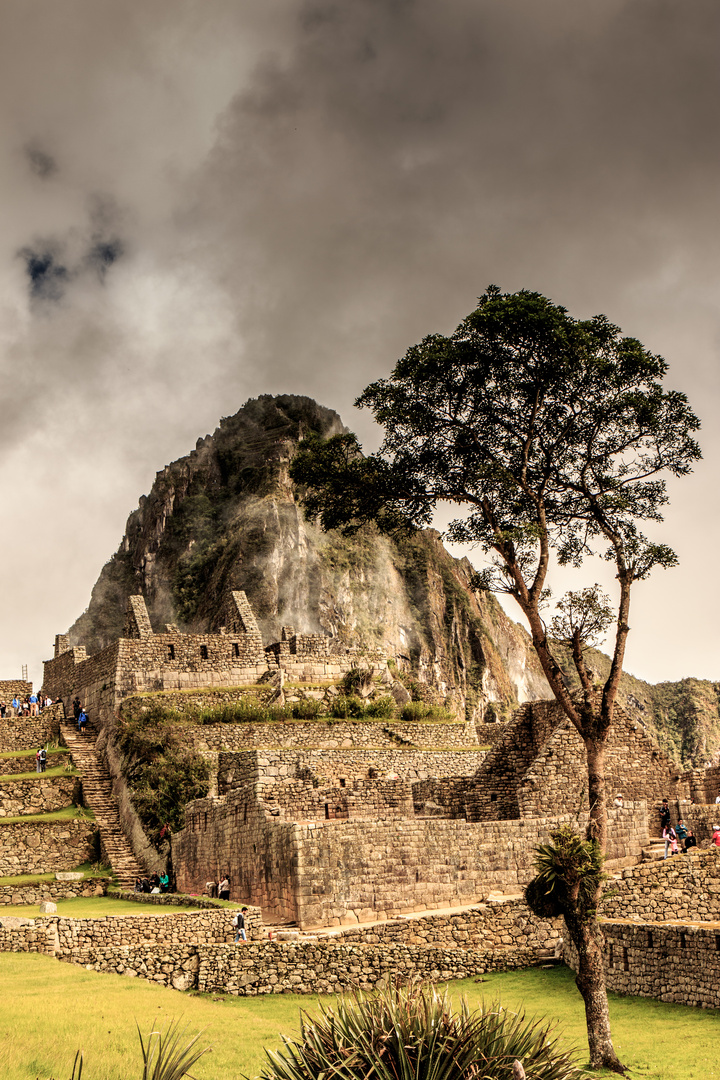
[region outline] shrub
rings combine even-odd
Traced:
[[[366,709],[366,716],[374,718],[393,718],[396,714],[396,704],[392,697],[387,696],[375,700],[367,704]]]
[[[449,720],[453,719],[453,714],[440,706],[432,705],[419,701],[413,701],[404,705],[401,711],[401,719],[407,721],[444,720]]]
[[[357,994],[344,995],[335,1006],[321,1006],[319,1019],[302,1014],[300,1040],[283,1039],[284,1046],[278,1051],[266,1051],[268,1061],[259,1080],[317,1080],[318,1076],[340,1080],[392,1080],[396,1078],[423,1078],[435,1080],[513,1080],[513,1063],[519,1059],[531,1080],[580,1080],[585,1073],[574,1065],[568,1052],[560,1050],[556,1039],[550,1037],[550,1027],[490,1004],[471,1014],[464,1000],[459,1011],[454,1010],[447,994],[414,982],[404,989],[394,985],[368,997]]]
[[[365,716],[365,706],[362,700],[356,696],[339,695],[332,703],[331,708],[331,715],[337,718],[346,718],[360,719]]]
[[[292,717],[301,720],[315,719],[326,712],[326,708],[322,702],[312,699],[307,699],[296,702],[292,704]]]
[[[340,683],[346,694],[350,695],[359,693],[363,690],[368,690],[372,683],[372,669],[355,667],[344,675]]]

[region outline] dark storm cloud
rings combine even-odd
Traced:
[[[299,5],[292,50],[260,66],[253,87],[239,95],[223,121],[218,147],[205,174],[201,212],[214,217],[225,238],[216,247],[226,281],[239,292],[244,330],[280,375],[328,367],[342,380],[334,350],[360,350],[370,365],[386,365],[421,333],[453,325],[490,280],[507,287],[539,288],[584,314],[604,309],[619,322],[632,314],[626,290],[687,256],[714,272],[714,245],[709,242],[707,222],[718,218],[718,134],[714,116],[720,83],[714,45],[720,37],[720,5],[696,0],[680,5],[659,0],[591,4],[554,0],[536,2],[388,2],[323,0]]]
[[[33,300],[58,302],[62,298],[70,278],[68,268],[63,264],[60,253],[55,244],[41,241],[34,245],[21,249],[19,256],[25,265],[30,295]]]
[[[57,164],[52,156],[39,147],[32,145],[28,145],[25,151],[29,165],[33,173],[42,179],[46,179],[53,175],[57,170]]]

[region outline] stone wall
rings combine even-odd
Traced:
[[[562,918],[542,920],[533,915],[522,900],[513,900],[499,903],[482,904],[449,914],[430,914],[418,917],[408,917],[370,925],[333,931],[334,939],[368,944],[397,943],[465,949],[472,948],[496,949],[529,947],[556,953],[561,950],[565,923]]]
[[[95,823],[80,819],[0,824],[0,876],[10,876],[32,873],[44,873],[71,869],[95,857],[94,837]]]
[[[41,774],[37,774],[37,778],[12,781],[8,780],[0,783],[0,818],[13,816],[51,812],[67,807],[78,800],[80,792],[80,782],[77,776],[67,776],[45,777]]]
[[[606,789],[612,799],[615,792],[621,792],[627,801],[644,799],[651,805],[659,805],[664,797],[671,799],[689,796],[689,788],[676,765],[649,738],[641,725],[616,706],[613,724],[608,740],[606,755]],[[588,808],[585,750],[579,735],[568,719],[562,718],[520,781],[518,799],[521,816],[536,816],[551,807],[555,813],[571,812],[581,806]],[[559,706],[550,706],[556,717],[560,717]],[[536,712],[537,704],[532,704],[531,709]]]
[[[415,977],[432,982],[464,978],[490,971],[523,968],[545,961],[532,949],[467,950],[433,948],[409,945],[355,945],[323,941],[283,942],[267,941],[224,945],[178,946],[171,949],[160,946],[112,947],[76,950],[62,958],[97,970],[144,977],[160,984],[183,990],[196,989],[203,993],[249,996],[286,992],[331,994],[354,988],[371,989],[390,976],[406,980]]]
[[[202,751],[238,751],[256,748],[304,748],[333,749],[406,747],[432,749],[470,747],[478,747],[474,725],[451,722],[405,722],[397,720],[328,720],[310,721],[275,721],[268,723],[253,722],[236,724],[188,725],[183,736],[196,749]]]
[[[603,924],[606,983],[608,990],[618,993],[707,1008],[720,1009],[720,934],[717,927],[685,926],[664,926],[656,924],[631,924],[624,922],[607,922]],[[571,948],[566,956],[571,966],[576,967],[576,961]]]
[[[55,901],[82,897],[107,895],[108,878],[99,877],[86,877],[78,881],[59,881],[55,880],[27,885],[0,885],[0,905],[39,905],[42,900]]]
[[[47,926],[35,920],[0,916],[0,952],[21,952],[54,953],[52,934],[49,935]]]
[[[224,798],[198,800],[187,807],[185,829],[172,837],[173,863],[181,891],[200,892],[207,880],[218,880],[218,873],[228,872],[233,900],[246,899],[263,908],[267,920],[296,921],[303,928],[327,925],[350,925],[418,910],[470,904],[485,899],[492,890],[519,890],[533,875],[534,846],[547,840],[552,827],[573,818],[474,823],[456,820],[393,817],[292,823],[271,814],[270,789],[263,787],[258,770],[249,763],[245,780]],[[622,858],[648,843],[645,805],[610,812],[609,858]],[[581,815],[579,828],[587,818]]]
[[[182,912],[112,916],[85,919],[54,917],[44,920],[56,936],[56,950],[62,953],[81,949],[119,946],[160,945],[164,948],[175,948],[179,946],[233,942],[235,930],[231,922],[236,912],[228,907],[194,912]],[[264,935],[260,910],[254,907],[245,912],[246,928],[249,938]]]
[[[19,680],[0,680],[0,702],[10,703],[15,696],[22,700],[26,699],[33,693],[33,683],[21,679]]]
[[[649,921],[688,920],[701,922],[720,921],[720,857],[713,851],[674,856],[667,859],[642,863],[624,870],[619,879],[612,881],[612,894],[603,900],[600,910],[603,917],[626,919],[635,916]]]
[[[57,741],[59,734],[59,722],[58,715],[61,710],[56,705],[44,710],[40,717],[26,718],[8,718],[0,719],[0,752],[10,752],[19,750],[36,749],[41,745]]]
[[[265,747],[258,755],[258,762],[263,772],[264,779],[303,777],[319,784],[328,781],[336,783],[353,779],[380,778],[393,774],[403,780],[472,775],[483,761],[486,751],[469,749],[465,751],[400,749],[376,749],[290,750]],[[226,794],[243,774],[244,762],[249,751],[217,753],[216,769],[218,776],[218,794]]]

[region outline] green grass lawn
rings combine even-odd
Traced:
[[[167,904],[161,905],[122,900],[112,896],[104,897],[83,897],[56,901],[58,916],[73,918],[99,918],[109,915],[161,914],[175,912],[188,912],[199,909],[184,906]],[[40,917],[39,905],[1,905],[0,916],[9,915],[30,918]],[[236,904],[228,903],[229,908],[238,908]]]
[[[76,1048],[82,1048],[85,1056],[84,1080],[129,1080],[140,1075],[135,1019],[145,1033],[167,1024],[169,1020],[180,1016],[192,1034],[204,1028],[202,1042],[214,1048],[192,1071],[199,1080],[237,1080],[243,1074],[254,1076],[263,1063],[263,1047],[278,1047],[281,1034],[298,1034],[299,1009],[315,1010],[317,997],[288,995],[247,998],[182,994],[138,979],[92,972],[33,954],[0,954],[0,1075],[5,1080],[64,1080],[69,1077]],[[720,1076],[720,1013],[611,995],[610,1008],[616,1047],[637,1080],[714,1080]],[[470,980],[450,985],[457,1001],[464,992],[473,1007],[483,999],[501,1002],[507,1008],[556,1019],[566,1042],[580,1046],[579,1060],[587,1060],[583,1005],[567,968],[491,974],[481,983]]]

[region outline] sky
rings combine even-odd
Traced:
[[[690,676],[720,679],[719,580],[713,561],[720,518],[717,478],[720,326],[718,303],[720,7],[715,0],[277,0],[5,0],[0,8],[0,105],[2,216],[0,235],[0,481],[4,508],[0,565],[0,678],[17,678],[24,663],[37,683],[54,640],[84,609],[101,568],[120,543],[126,519],[160,470],[259,393],[305,393],[338,411],[371,450],[379,444],[369,416],[352,408],[355,397],[427,333],[452,331],[489,284],[543,292],[580,319],[601,313],[669,362],[668,386],[685,392],[702,420],[703,459],[692,476],[670,485],[671,503],[657,538],[675,547],[681,564],[635,587],[626,668],[651,682]]]

